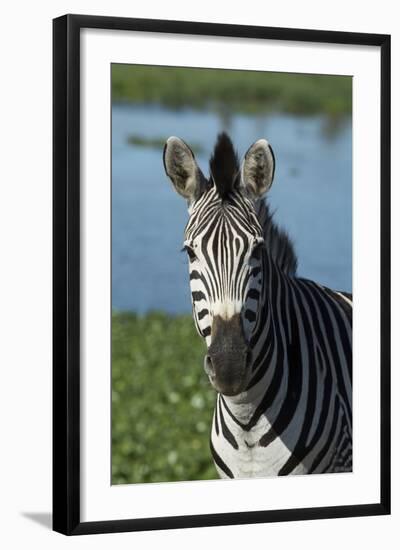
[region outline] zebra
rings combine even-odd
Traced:
[[[173,136],[166,141],[163,156],[164,168],[176,191],[187,200],[189,217],[184,233],[184,249],[188,254],[193,316],[198,333],[205,341],[207,349],[204,360],[204,370],[217,393],[210,438],[210,451],[219,476],[223,478],[248,478],[287,475],[352,471],[352,296],[296,275],[297,261],[292,242],[285,231],[276,225],[264,196],[271,187],[275,169],[274,153],[267,140],[261,139],[250,145],[240,165],[230,137],[224,132],[219,134],[209,163],[210,177],[205,178],[191,149],[183,140]]]

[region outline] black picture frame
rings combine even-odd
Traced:
[[[53,530],[68,535],[241,524],[390,514],[390,35],[385,35],[206,23],[78,15],[65,15],[53,21],[53,260]],[[356,505],[213,514],[88,522],[81,522],[80,517],[80,31],[85,28],[108,29],[226,37],[267,39],[370,46],[379,46],[381,53],[381,163],[380,183],[381,205],[381,335],[380,393],[381,405],[380,479],[381,493],[379,502]]]

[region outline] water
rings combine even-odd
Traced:
[[[164,172],[161,149],[130,145],[127,141],[129,135],[139,135],[149,139],[173,135],[179,136],[187,142],[200,144],[203,152],[196,154],[197,161],[204,172],[208,176],[208,161],[217,133],[223,129],[227,129],[241,157],[254,141],[261,137],[268,139],[273,148],[276,160],[276,171],[273,185],[268,197],[276,221],[285,228],[294,242],[299,261],[298,274],[333,288],[348,291],[352,290],[352,184],[351,120],[347,120],[334,132],[330,132],[325,119],[321,117],[302,117],[283,115],[255,116],[235,115],[228,120],[222,120],[216,113],[190,110],[174,111],[158,107],[114,105],[112,111],[112,306],[119,310],[132,310],[142,313],[152,310],[162,310],[172,313],[191,312],[186,254],[180,252],[187,216],[186,203],[174,190]]]

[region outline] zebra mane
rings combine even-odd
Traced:
[[[265,246],[274,261],[283,271],[289,275],[296,275],[298,261],[295,253],[293,244],[286,231],[278,227],[273,220],[273,214],[270,213],[268,204],[263,199],[259,199],[255,205],[258,218],[263,230]]]
[[[218,135],[214,151],[209,163],[211,177],[217,189],[218,193],[222,200],[226,199],[231,191],[233,191],[239,171],[239,162],[237,154],[234,149],[232,142],[228,135],[224,131]]]
[[[286,273],[290,275],[295,275],[297,268],[297,257],[295,253],[293,243],[285,231],[277,226],[273,220],[273,214],[270,213],[268,204],[264,200],[258,199],[255,205],[256,210],[259,221],[263,230],[265,246],[275,263]],[[210,169],[210,184],[214,183],[222,200],[226,200],[231,192],[235,190],[240,168],[238,157],[231,140],[224,131],[218,135],[214,151],[209,163]]]

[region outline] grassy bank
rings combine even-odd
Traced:
[[[351,113],[351,77],[243,71],[144,66],[113,64],[112,69],[112,100],[117,101],[158,104],[173,108],[190,107],[202,109],[211,107],[219,111],[253,113],[277,111],[298,114],[326,114],[334,117]]]
[[[112,319],[112,484],[207,479],[217,478],[209,449],[209,435],[215,398],[215,392],[210,386],[202,367],[205,346],[195,331],[191,316],[171,317],[161,313],[153,313],[142,317],[128,313],[114,313]]]

